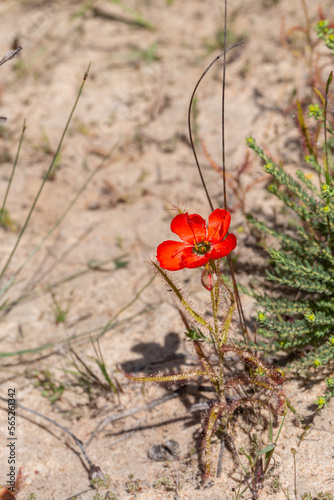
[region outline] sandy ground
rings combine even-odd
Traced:
[[[219,52],[216,34],[223,29],[223,2],[191,0],[168,2],[161,0],[127,0],[124,4],[140,13],[155,29],[136,26],[132,12],[106,0],[87,2],[58,0],[53,2],[3,1],[0,6],[1,21],[0,46],[2,55],[16,43],[24,47],[18,58],[1,66],[0,113],[9,120],[1,129],[1,200],[6,189],[24,120],[27,128],[7,207],[14,222],[22,226],[57,146],[89,62],[89,75],[63,145],[54,179],[46,183],[23,239],[5,275],[4,283],[15,273],[61,215],[109,150],[114,150],[67,215],[17,277],[16,283],[5,295],[11,301],[29,295],[1,318],[1,353],[8,353],[52,345],[37,352],[2,358],[0,378],[1,396],[6,397],[9,389],[15,388],[18,402],[62,424],[85,443],[104,418],[141,406],[167,393],[167,387],[130,385],[121,375],[121,370],[171,370],[195,362],[177,311],[163,284],[157,278],[143,291],[153,274],[149,261],[160,242],[171,237],[169,226],[175,205],[207,217],[210,211],[197,174],[187,136],[187,110],[192,89],[203,70]],[[200,417],[189,413],[190,405],[203,399],[195,390],[153,408],[114,422],[98,433],[85,450],[90,458],[111,480],[97,491],[91,488],[85,459],[71,437],[51,423],[18,408],[16,419],[16,462],[24,467],[25,483],[17,499],[113,498],[124,499],[233,499],[243,473],[226,449],[223,461],[223,474],[204,489],[200,487],[196,449],[201,431]],[[246,136],[252,135],[291,169],[299,165],[301,152],[294,111],[295,95],[306,99],[310,94],[311,71],[304,33],[295,30],[288,45],[285,35],[292,26],[306,26],[301,2],[288,0],[229,0],[229,42],[245,41],[228,56],[226,96],[226,149],[232,229],[238,236],[237,259],[239,281],[245,285],[259,262],[252,241],[252,230],[245,222],[244,211],[273,218],[280,208],[266,191],[264,175],[255,159],[241,177],[240,200],[231,187],[247,155]],[[298,380],[288,379],[284,390],[298,412],[311,424],[307,434],[289,411],[275,454],[277,467],[258,498],[271,499],[299,498],[302,493],[334,492],[333,401],[318,415],[314,401],[326,386],[320,376],[304,384]],[[198,132],[215,162],[220,164],[220,122],[221,67],[216,66],[204,82],[198,94]],[[69,346],[101,377],[94,360],[95,354],[88,335],[99,333],[105,325],[109,325],[99,342],[107,368],[123,387],[119,398],[100,387],[92,387],[89,395],[76,375]],[[258,423],[253,426],[245,415],[234,428],[235,449],[250,448],[250,435],[268,432]],[[170,439],[178,441],[180,448],[179,460],[156,462],[147,458],[150,447]],[[200,270],[178,272],[177,278],[201,307],[208,298],[200,285]],[[199,146],[199,155],[213,202],[222,205],[222,183]],[[1,402],[0,484],[5,484],[8,465],[6,402]],[[316,23],[320,4],[325,15],[334,14],[332,0],[307,1],[312,24]],[[18,235],[0,227],[2,264],[8,257]],[[55,393],[62,385],[64,392],[53,405],[43,392],[52,386]],[[56,323],[55,303],[68,310],[65,323]],[[296,450],[297,497],[294,496],[293,446]],[[254,311],[251,300],[244,298],[244,309],[249,320]],[[330,59],[321,58],[320,76],[328,74]],[[219,454],[218,442],[213,444],[213,459]],[[284,488],[275,493],[275,480]],[[91,268],[94,262],[102,263],[97,271]],[[88,271],[73,279],[66,279],[82,271]]]

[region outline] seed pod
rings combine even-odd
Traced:
[[[202,273],[201,278],[201,282],[204,287],[209,291],[211,291],[214,287],[217,282],[218,279],[216,274],[215,272],[211,270],[205,269]]]

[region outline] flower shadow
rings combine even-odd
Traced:
[[[128,361],[121,364],[122,369],[127,373],[132,372],[142,372],[146,374],[151,374],[165,368],[171,370],[179,369],[184,364],[186,356],[182,353],[178,353],[177,351],[180,345],[180,339],[178,334],[174,332],[169,332],[165,337],[164,345],[162,346],[155,342],[142,342],[135,345],[131,348],[131,351],[140,354],[142,357]]]

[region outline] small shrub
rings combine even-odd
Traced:
[[[254,138],[247,139],[248,145],[264,163],[264,171],[273,178],[268,190],[280,200],[293,216],[292,222],[287,223],[285,231],[277,230],[249,215],[250,222],[262,232],[274,237],[278,244],[275,248],[264,245],[271,258],[271,266],[266,271],[266,279],[278,284],[277,288],[271,286],[271,292],[252,293],[261,309],[257,316],[260,327],[259,333],[270,339],[275,350],[293,351],[300,355],[299,368],[305,368],[310,366],[319,367],[324,365],[334,358],[334,328],[333,323],[334,301],[334,175],[332,151],[328,146],[327,137],[334,137],[333,123],[327,119],[328,94],[332,78],[332,71],[327,81],[325,97],[317,90],[320,102],[309,106],[308,118],[316,122],[314,139],[304,117],[301,106],[297,103],[301,133],[308,152],[305,162],[315,175],[309,175],[298,169],[295,176],[288,174],[282,165],[278,164],[258,146]],[[318,145],[320,129],[324,130],[324,143],[320,151]]]

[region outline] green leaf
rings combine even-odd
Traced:
[[[266,447],[256,454],[256,456],[258,456],[265,453],[272,451],[276,446],[276,444],[274,443],[272,444],[271,444]]]
[[[251,467],[253,467],[253,462],[252,458],[248,453],[247,455],[246,451],[242,448],[241,447],[239,451],[246,456],[248,460],[250,463]]]

